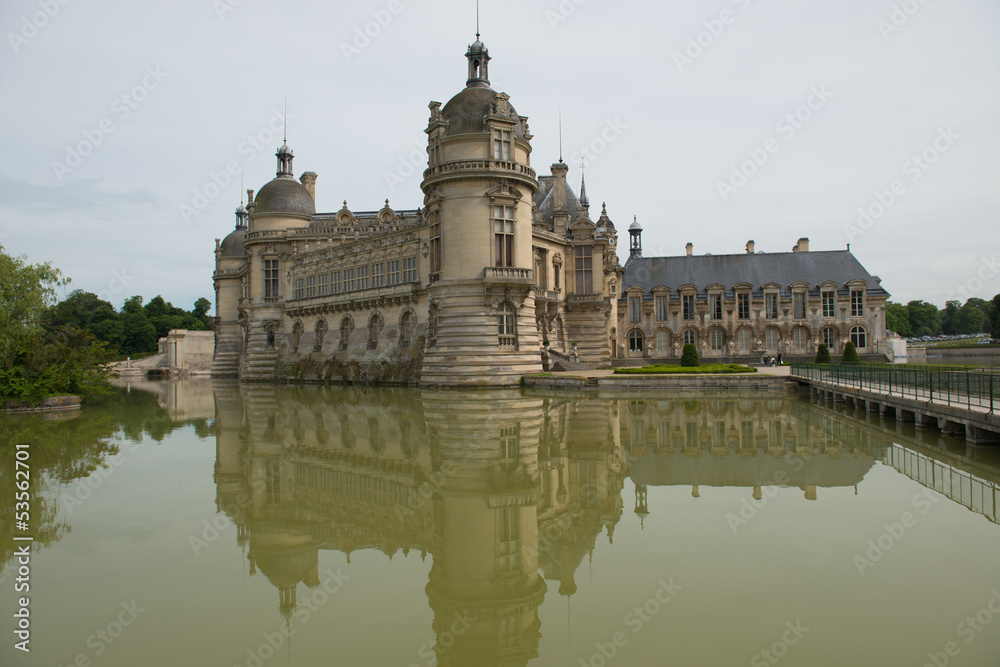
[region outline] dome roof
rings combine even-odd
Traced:
[[[262,187],[255,197],[255,204],[254,215],[269,214],[286,214],[310,217],[316,213],[315,202],[305,187],[298,181],[290,177],[277,177]]]
[[[221,253],[223,257],[241,258],[246,256],[244,242],[246,234],[246,229],[242,228],[238,228],[225,237],[221,244]]]
[[[450,136],[473,133],[483,133],[487,131],[484,119],[491,112],[497,93],[489,87],[477,86],[471,86],[464,89],[452,98],[445,106],[442,111],[442,115],[448,123],[446,135]],[[515,136],[520,139],[525,140],[523,123],[517,121],[514,126]],[[516,110],[513,116],[517,119]]]

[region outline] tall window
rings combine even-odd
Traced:
[[[685,345],[690,344],[697,345],[695,330],[689,329],[684,331],[683,339]]]
[[[348,349],[350,338],[353,332],[353,322],[350,317],[343,317],[340,327],[340,340],[339,347],[342,352]]]
[[[399,328],[400,330],[399,347],[403,348],[407,348],[411,345],[415,324],[415,319],[412,311],[406,309],[401,316]]]
[[[441,252],[441,237],[440,214],[439,210],[431,213],[430,240],[430,272],[435,273],[440,272],[442,259]]]
[[[519,425],[515,425],[500,428],[500,440],[499,453],[501,468],[504,472],[512,472],[516,469],[519,458]]]
[[[864,313],[864,292],[860,290],[851,290],[851,317],[863,317]]]
[[[402,278],[404,283],[418,282],[416,257],[409,257],[402,260],[403,274]]]
[[[860,350],[867,347],[867,334],[865,328],[860,326],[856,326],[851,329],[850,337],[856,348]]]
[[[629,322],[633,323],[637,323],[641,322],[641,296],[629,296],[628,300]]]
[[[737,295],[738,309],[738,318],[743,320],[750,319],[749,294],[747,293],[741,293]]]
[[[712,329],[710,336],[711,349],[714,351],[721,351],[723,347],[724,338],[722,330],[718,329]]]
[[[822,294],[822,316],[825,318],[831,318],[835,317],[835,309],[834,305],[835,299],[835,293],[832,291],[824,291]]]
[[[368,342],[367,346],[369,350],[377,349],[379,340],[383,326],[383,319],[380,313],[376,312],[370,318],[368,324]]]
[[[388,262],[387,263],[387,285],[391,286],[400,284],[400,260],[393,260]]]
[[[497,313],[498,339],[501,347],[516,347],[517,340],[516,335],[516,312],[513,305],[509,302],[505,302],[499,306]]]
[[[836,330],[831,327],[827,327],[822,332],[822,342],[828,347],[831,352],[835,350],[836,344]]]
[[[514,267],[513,253],[514,237],[514,207],[505,205],[497,205],[493,207],[494,211],[495,253],[495,267]]]
[[[279,270],[279,260],[264,260],[264,296],[267,298],[279,298],[279,280],[278,276]]]
[[[302,278],[296,278],[293,282],[293,299],[300,299],[304,297],[305,289],[305,280]]]
[[[668,320],[668,315],[669,295],[655,295],[655,316],[657,322],[664,322]]]
[[[511,131],[497,129],[493,131],[494,141],[494,159],[497,160],[509,161],[511,158]]]
[[[344,269],[343,292],[350,292],[354,291],[355,287],[355,281],[354,277],[355,273],[354,269]]]
[[[520,567],[520,544],[519,507],[515,505],[498,509],[498,545],[499,549],[498,572],[514,572]]]
[[[777,352],[778,350],[780,335],[779,331],[775,327],[770,327],[765,330],[765,344],[767,352]]]
[[[317,294],[317,276],[313,275],[306,278],[306,283],[305,296],[308,298],[314,298]]]
[[[357,282],[357,290],[365,290],[369,288],[368,266],[360,266],[356,268]]]
[[[741,354],[747,354],[751,351],[752,341],[751,331],[745,327],[737,330],[736,342],[737,352]]]
[[[779,294],[765,294],[765,310],[767,319],[778,319],[778,310]]]
[[[593,293],[592,276],[593,263],[592,254],[592,246],[577,246],[575,249],[576,294],[589,294]]]
[[[656,346],[658,351],[665,353],[669,348],[669,332],[661,330],[656,332]]]
[[[339,294],[342,290],[342,276],[341,271],[335,271],[330,273],[330,285],[332,294]]]
[[[793,332],[793,349],[796,354],[806,354],[808,347],[808,330],[802,327],[798,327]]]
[[[321,317],[316,323],[314,335],[314,344],[313,351],[318,354],[322,349],[322,348],[328,328],[327,321]]]
[[[806,319],[806,293],[802,292],[797,292],[793,294],[793,315],[795,319]]]
[[[536,250],[537,254],[535,258],[534,273],[535,271],[535,282],[539,290],[548,290],[547,271],[547,253],[543,250]]]
[[[324,296],[328,295],[329,291],[329,274],[323,273],[318,276],[318,296]]]
[[[683,314],[683,319],[687,321],[694,320],[695,318],[695,296],[693,295],[687,294],[682,296]]]
[[[641,352],[643,349],[644,340],[642,331],[638,329],[633,329],[629,334],[629,348],[630,352]]]
[[[713,320],[720,321],[723,319],[722,294],[714,294],[710,296],[710,301],[711,319]]]
[[[378,263],[371,266],[372,282],[372,288],[379,288],[384,286],[384,263]]]

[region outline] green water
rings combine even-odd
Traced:
[[[138,384],[88,406],[72,419],[0,419],[0,559],[0,617],[5,618],[0,665],[100,666],[427,665],[624,665],[991,666],[1000,664],[1000,467],[991,453],[934,432],[790,395],[484,391],[269,387],[191,381]],[[28,445],[32,500],[28,532],[15,525],[16,445]],[[34,536],[28,593],[19,593],[15,536]],[[30,654],[15,649],[15,612],[21,596],[30,595]]]

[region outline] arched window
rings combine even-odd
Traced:
[[[775,353],[779,352],[780,332],[777,328],[769,327],[765,331],[765,345],[767,352]]]
[[[793,351],[797,354],[804,354],[808,352],[808,343],[809,333],[807,329],[803,327],[798,327],[793,332]]]
[[[821,338],[821,342],[826,345],[831,352],[836,350],[836,331],[833,327],[828,327],[823,329]]]
[[[720,351],[723,349],[724,341],[724,335],[722,329],[713,329],[710,334],[710,339],[711,349],[714,351]]]
[[[629,352],[640,352],[643,350],[644,340],[642,331],[638,329],[633,329],[629,334]]]
[[[865,328],[860,326],[856,326],[851,329],[850,336],[851,341],[859,351],[860,350],[867,347],[867,333]]]
[[[688,329],[684,331],[683,337],[684,337],[684,345],[691,344],[697,345],[697,337],[695,331],[692,329]]]
[[[321,317],[317,322],[315,328],[315,336],[313,351],[318,354],[322,349],[326,334],[328,330],[328,326],[326,320]]]
[[[354,327],[353,322],[350,316],[347,316],[342,319],[340,326],[340,340],[339,347],[341,351],[345,351],[348,349],[350,338],[353,332]]]
[[[383,327],[383,319],[380,313],[376,312],[371,315],[368,324],[368,338],[367,347],[369,350],[373,350],[377,349],[379,340]]]
[[[752,334],[750,329],[744,327],[737,330],[736,342],[737,354],[748,354],[751,352],[752,340]]]
[[[516,312],[514,306],[508,302],[504,302],[498,307],[497,312],[498,339],[500,347],[516,348],[517,344],[516,321]]]
[[[296,321],[293,327],[292,336],[292,343],[293,353],[297,353],[300,344],[304,329],[304,327],[301,321]]]
[[[400,317],[399,330],[400,331],[399,344],[399,348],[408,348],[412,342],[415,325],[414,313],[410,310],[405,310]]]

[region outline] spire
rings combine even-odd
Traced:
[[[562,119],[561,108],[559,111],[559,164],[563,163],[563,136]]]
[[[585,172],[586,165],[585,160],[581,160],[581,171],[582,175],[581,188],[581,193],[579,199],[581,206],[589,209],[589,200],[586,193]]]
[[[241,200],[239,208],[235,211],[236,219],[236,229],[239,230],[243,229],[244,230],[248,228],[249,213],[244,204],[242,193],[243,185],[243,178],[241,173]]]

